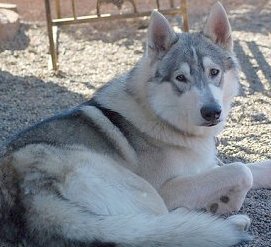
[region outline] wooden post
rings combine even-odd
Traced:
[[[97,0],[96,6],[97,16],[100,17],[100,0]]]
[[[159,11],[160,9],[160,5],[159,0],[156,0],[157,8]]]
[[[187,0],[180,0],[181,4],[181,14],[183,18],[183,28],[185,32],[189,32],[189,23],[188,19],[187,6]]]
[[[61,17],[61,11],[60,0],[55,0],[56,8],[56,14],[58,19],[62,18]]]
[[[75,3],[74,0],[70,0],[72,1],[72,9],[74,20],[78,19],[77,18],[75,7]]]
[[[45,0],[45,8],[46,12],[47,26],[49,41],[49,47],[51,58],[52,66],[53,70],[57,71],[58,67],[57,60],[57,53],[54,42],[53,32],[53,28],[51,15],[50,0]]]

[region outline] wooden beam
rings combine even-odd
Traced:
[[[17,9],[17,5],[15,4],[1,3],[0,4],[0,9],[4,9],[11,10],[17,12],[18,12]]]
[[[129,18],[134,18],[148,16],[153,12],[151,11],[147,11],[145,12],[131,13],[115,15],[107,14],[101,14],[99,18],[97,15],[82,16],[78,16],[76,20],[75,21],[73,17],[57,19],[52,20],[52,24],[55,25],[59,26],[75,24],[84,23],[94,22],[106,20],[115,20]],[[179,8],[176,8],[172,9],[160,10],[161,13],[167,15],[177,15],[180,13],[181,9]]]

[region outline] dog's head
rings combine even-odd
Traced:
[[[149,79],[144,88],[150,108],[160,119],[175,128],[185,132],[193,134],[216,133],[221,130],[229,111],[231,102],[238,90],[239,75],[239,67],[233,52],[233,44],[230,25],[225,11],[223,7],[220,3],[216,3],[212,8],[202,33],[175,33],[164,16],[155,10],[152,14],[150,25],[148,31],[148,36],[147,47],[144,59],[148,62],[148,67],[143,68],[150,70]]]

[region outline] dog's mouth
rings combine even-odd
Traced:
[[[201,126],[207,127],[211,127],[216,125],[220,123],[222,121],[220,120],[216,120],[212,121],[204,122]]]

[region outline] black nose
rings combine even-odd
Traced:
[[[200,111],[201,111],[201,114],[204,119],[210,122],[211,121],[215,121],[219,119],[221,112],[221,107],[219,105],[215,104],[208,104],[210,105],[206,105],[202,107]]]

